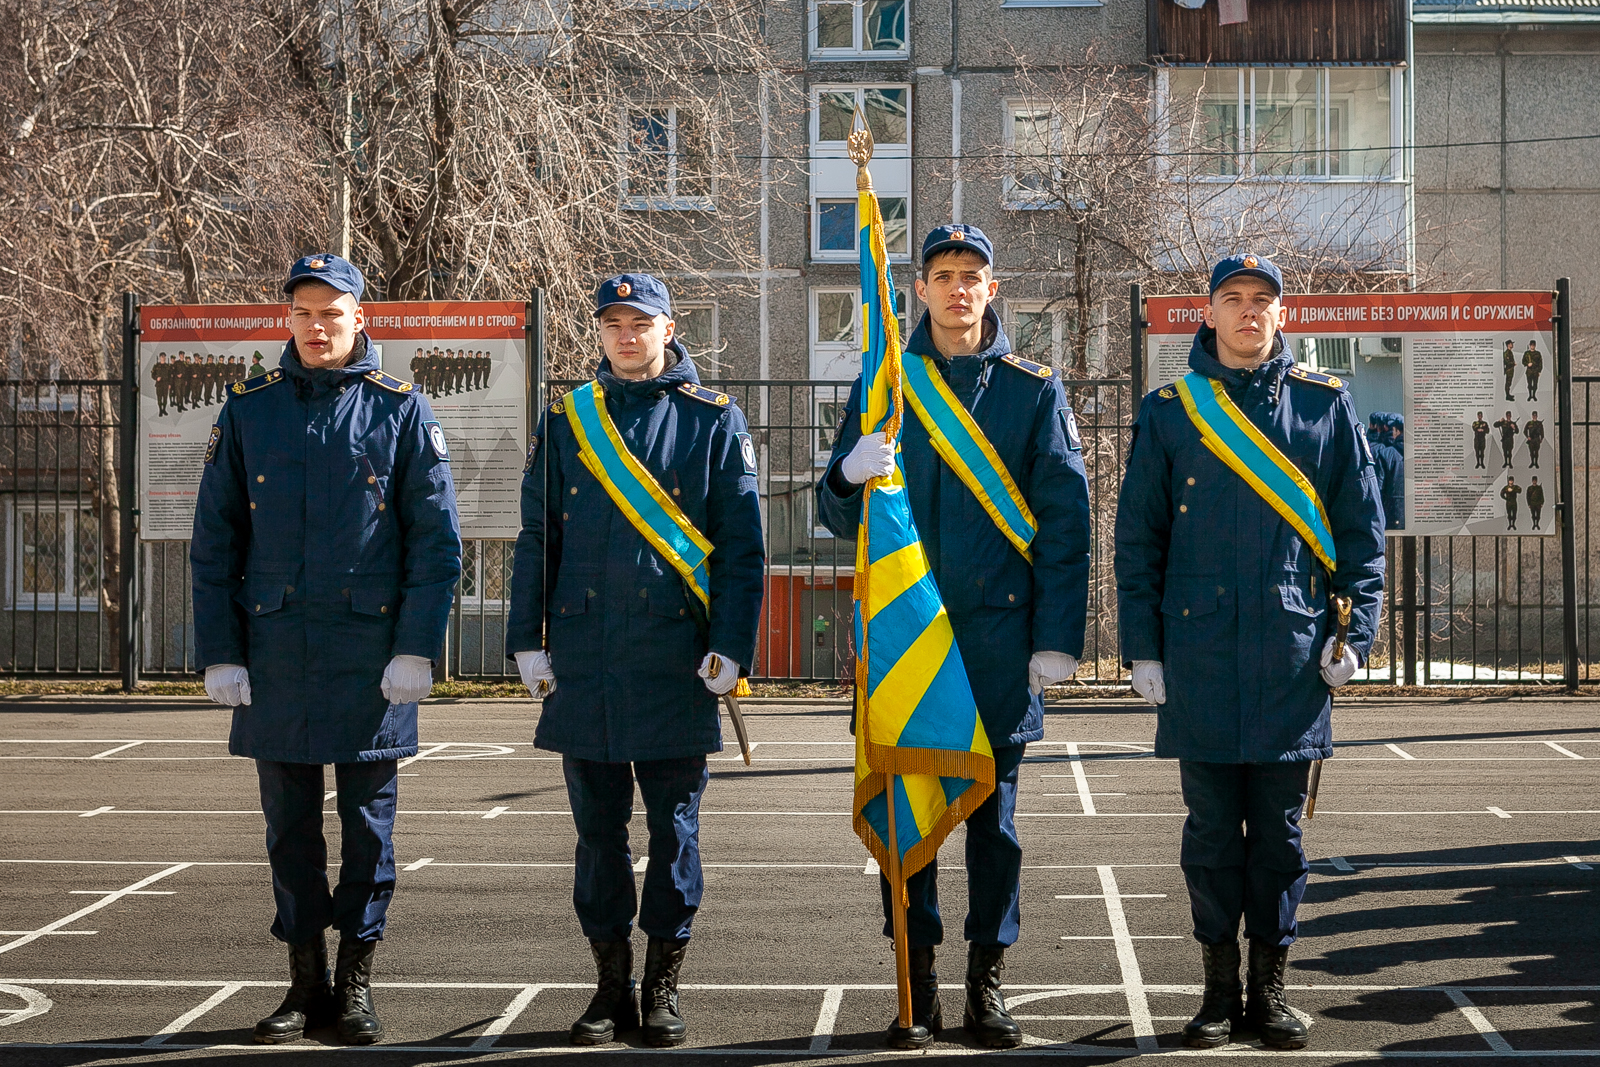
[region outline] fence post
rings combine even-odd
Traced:
[[[1575,529],[1575,512],[1573,506],[1573,429],[1571,365],[1570,278],[1561,278],[1556,282],[1555,302],[1557,398],[1558,402],[1559,496],[1556,507],[1561,543],[1563,606],[1563,673],[1566,691],[1576,693],[1579,682]]]
[[[1133,282],[1130,286],[1130,337],[1131,421],[1137,419],[1144,389],[1144,363],[1145,329],[1150,324],[1144,319],[1145,309],[1141,284]]]
[[[1416,538],[1412,536],[1402,537],[1401,613],[1403,650],[1405,658],[1404,669],[1404,685],[1411,686],[1417,685],[1416,596]]]
[[[118,470],[119,494],[122,512],[120,526],[120,576],[119,650],[123,692],[133,692],[137,687],[139,675],[137,640],[140,606],[138,602],[139,542],[137,525],[140,515],[137,498],[138,484],[137,472],[138,448],[139,301],[136,293],[126,291],[123,295],[123,373],[120,391],[121,423],[121,463]]]

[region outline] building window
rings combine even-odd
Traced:
[[[731,369],[722,361],[719,328],[719,309],[717,303],[689,303],[673,305],[674,336],[688,352],[704,379],[711,380],[729,377]]]
[[[1403,125],[1399,68],[1345,68],[1176,68],[1166,71],[1168,111],[1173,127],[1172,145],[1180,172],[1223,177],[1242,175],[1265,177],[1391,179],[1401,175]],[[1184,159],[1196,159],[1198,166],[1184,166]]]
[[[512,575],[514,541],[463,539],[462,544],[462,568],[459,589],[460,600],[464,603],[482,608],[506,606]]]
[[[908,54],[907,0],[813,0],[810,6],[810,43],[813,56],[829,58],[879,58]]]
[[[1062,348],[1064,320],[1069,316],[1051,309],[1044,301],[1018,301],[1008,300],[1005,305],[1007,313],[1006,331],[1014,353],[1023,358],[1059,369]]]
[[[714,210],[715,184],[712,173],[712,157],[709,134],[704,118],[678,106],[629,110],[625,113],[622,143],[622,207],[637,210]]]
[[[811,290],[811,379],[851,382],[861,371],[862,330],[865,312],[859,287],[844,288],[820,288]],[[899,321],[902,345],[908,335],[906,291],[897,283],[895,290],[896,316]]]
[[[870,168],[884,222],[885,246],[892,260],[910,259],[909,178],[910,89],[906,86],[830,86],[815,90],[811,135],[812,179],[812,256],[818,260],[854,261],[859,257],[859,223],[855,185],[855,167],[846,154],[846,141],[858,108],[874,138],[875,152]]]
[[[7,607],[14,610],[53,611],[97,611],[99,606],[99,591],[103,576],[103,558],[98,513],[79,506],[76,501],[60,501],[50,498],[20,498],[8,502],[6,597]]]
[[[1004,181],[1004,199],[1006,206],[1014,208],[1049,207],[1055,202],[1055,191],[1060,182],[1059,159],[1061,140],[1059,117],[1054,108],[1023,101],[1007,102],[1004,136],[1007,155],[1007,169]]]

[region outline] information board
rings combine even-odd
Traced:
[[[415,383],[428,399],[447,439],[464,538],[513,539],[520,529],[520,482],[528,433],[525,305],[518,302],[379,302],[363,304],[367,332],[387,373]],[[146,540],[189,539],[207,439],[234,382],[275,370],[290,336],[285,305],[170,305],[140,309],[140,483],[141,537]]]
[[[1288,320],[1283,332],[1299,364],[1339,377],[1348,387],[1363,423],[1374,411],[1403,414],[1405,519],[1391,534],[1548,536],[1555,533],[1557,403],[1551,292],[1458,292],[1390,294],[1290,295],[1283,298]],[[1145,391],[1169,384],[1189,371],[1187,359],[1207,301],[1204,296],[1150,297],[1146,302]]]

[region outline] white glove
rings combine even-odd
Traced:
[[[1028,666],[1030,693],[1038,695],[1047,687],[1061,684],[1072,677],[1078,668],[1078,661],[1072,656],[1064,653],[1052,651],[1034,652]]]
[[[432,664],[428,658],[398,654],[391,661],[384,671],[381,684],[382,694],[393,706],[418,702],[429,694],[433,685]]]
[[[1347,642],[1341,660],[1332,662],[1332,651],[1337,638],[1329,638],[1320,656],[1321,676],[1331,688],[1338,688],[1351,680],[1359,666],[1359,659],[1354,649]]]
[[[863,435],[840,464],[840,472],[846,480],[855,485],[865,484],[872,477],[891,477],[895,468],[895,443],[883,431]]]
[[[696,673],[703,679],[708,690],[715,695],[720,696],[733,690],[739,679],[739,666],[729,658],[713,652],[707,654]],[[711,669],[714,662],[717,666],[714,676]]]
[[[1158,661],[1146,661],[1134,661],[1131,681],[1132,689],[1152,705],[1163,705],[1166,701],[1166,694],[1163,665]]]
[[[218,704],[231,707],[251,705],[251,692],[247,668],[233,664],[219,664],[208,667],[205,674],[205,687],[209,698]]]
[[[515,658],[523,683],[533,698],[542,699],[555,691],[557,684],[549,656],[544,650],[529,650],[515,653]]]

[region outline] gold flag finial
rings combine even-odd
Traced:
[[[868,165],[874,153],[874,140],[861,109],[858,105],[852,115],[851,130],[847,137],[847,155],[858,166],[857,185],[859,191],[870,191],[872,188]]]

